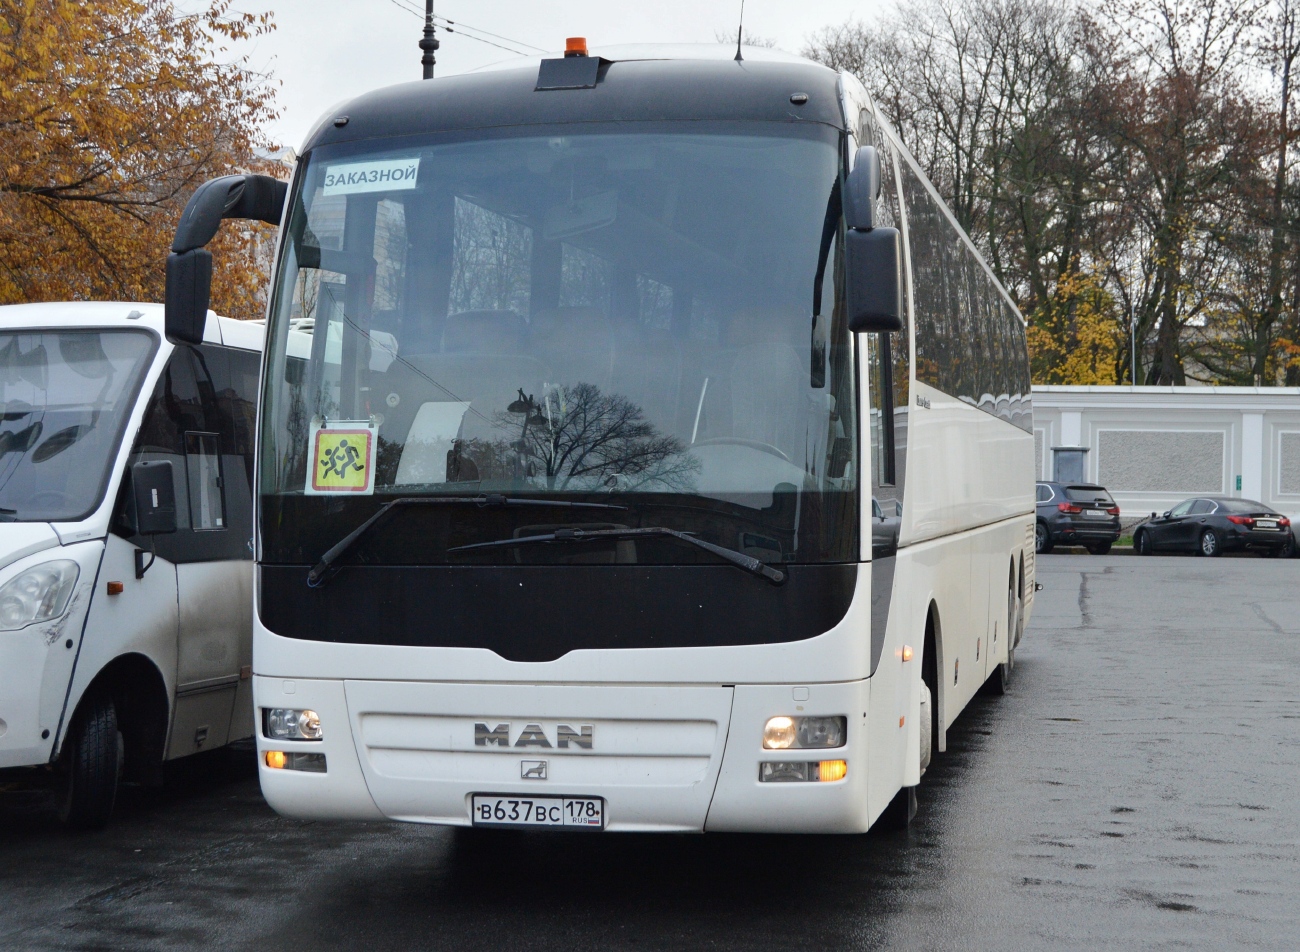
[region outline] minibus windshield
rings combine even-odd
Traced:
[[[264,556],[271,561],[312,561],[396,495],[499,493],[573,497],[617,503],[628,513],[601,516],[600,527],[667,526],[768,561],[855,561],[856,556],[856,391],[852,344],[838,295],[840,135],[818,124],[748,122],[590,126],[469,141],[416,137],[318,147],[299,170],[276,279],[261,452]],[[547,546],[465,549],[512,533],[545,534],[562,519],[452,507],[411,513],[365,540],[367,562],[547,560]],[[637,545],[637,561],[710,561],[709,554],[669,541]],[[566,546],[564,561],[607,560],[624,542],[607,547]]]
[[[0,521],[74,521],[85,517],[99,505],[121,437],[157,340],[141,331],[80,329],[0,332]]]

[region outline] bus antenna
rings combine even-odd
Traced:
[[[743,22],[744,0],[741,0],[740,15],[737,37],[737,48],[734,60],[738,62],[742,62],[743,58],[741,50],[741,46],[743,33]],[[429,0],[430,4],[433,1]]]
[[[419,47],[423,50],[422,62],[423,70],[423,79],[427,80],[433,78],[436,61],[435,52],[439,49],[440,44],[435,35],[433,4],[434,0],[426,0],[425,7],[425,24],[422,38],[419,43]]]

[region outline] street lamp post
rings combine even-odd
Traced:
[[[1137,360],[1136,343],[1136,324],[1135,301],[1130,299],[1130,308],[1131,362],[1130,375],[1131,385],[1137,386],[1136,369]]]
[[[423,79],[432,79],[436,62],[435,53],[440,48],[440,43],[436,38],[433,17],[433,0],[426,0],[425,23],[422,40],[418,43],[423,52],[422,60],[423,72]]]

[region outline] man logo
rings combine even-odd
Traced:
[[[512,744],[510,740],[511,723],[499,723],[490,729],[487,723],[477,721],[474,726],[474,745],[480,747],[494,746],[504,748],[525,748],[534,747],[548,749],[554,748],[565,749],[574,748],[592,750],[594,745],[593,735],[594,731],[592,725],[579,725],[578,729],[566,724],[557,724],[555,730],[555,744],[551,742],[541,724],[528,722],[519,733]]]
[[[544,760],[538,761],[531,761],[525,760],[521,762],[521,779],[547,780],[547,772],[548,762]]]

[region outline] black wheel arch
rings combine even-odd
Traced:
[[[79,698],[76,711],[67,719],[51,758],[57,760],[62,754],[70,726],[90,698],[104,694],[112,700],[125,749],[124,780],[150,781],[163,760],[170,717],[170,701],[164,678],[154,662],[142,654],[131,653],[115,658],[98,673]]]

